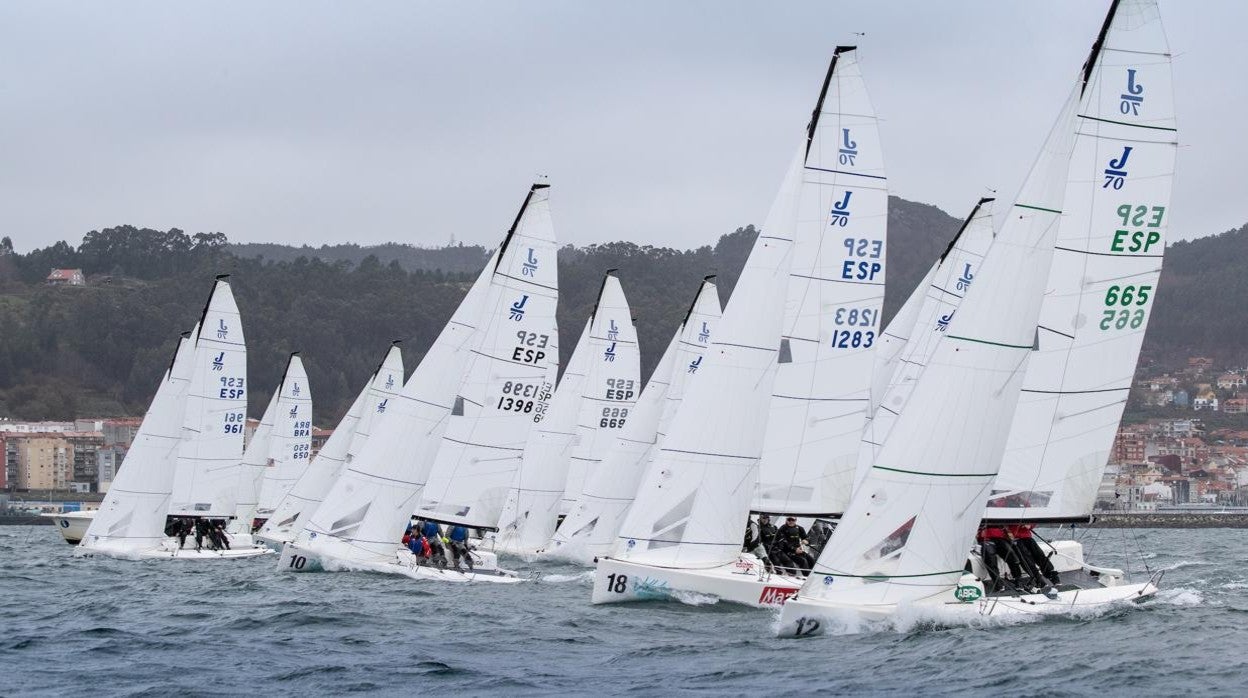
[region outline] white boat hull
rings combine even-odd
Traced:
[[[760,563],[753,555],[743,554],[738,560],[730,564],[708,569],[683,569],[658,567],[606,557],[598,559],[591,602],[597,604],[637,601],[679,599],[686,594],[705,594],[723,601],[757,607],[773,607],[781,605],[801,587],[804,579],[774,574],[760,576]]]
[[[84,538],[89,527],[96,514],[94,510],[88,511],[66,512],[58,514],[44,514],[40,516],[52,519],[65,541],[71,545],[76,545]]]
[[[397,549],[393,559],[386,561],[346,561],[301,548],[293,543],[288,543],[283,548],[278,566],[280,570],[292,572],[359,571],[399,575],[415,579],[424,579],[456,583],[478,582],[499,583],[516,583],[524,580],[517,573],[497,568],[497,557],[491,552],[474,551],[474,555],[480,560],[471,571],[455,569],[449,566],[443,569],[425,564],[418,564],[415,556],[405,549]]]
[[[1157,594],[1160,575],[1143,583],[1060,590],[1053,593],[1003,594],[980,596],[968,601],[957,600],[954,589],[906,605],[855,606],[836,604],[795,596],[784,605],[776,633],[780,637],[793,637],[819,635],[834,627],[849,627],[861,621],[871,622],[886,621],[903,609],[909,614],[920,617],[929,617],[937,622],[957,623],[978,619],[1052,615],[1077,615],[1098,611],[1110,606],[1130,602],[1142,602]]]
[[[166,559],[196,561],[210,560],[214,561],[257,557],[276,553],[269,548],[240,545],[231,536],[232,548],[224,550],[211,550],[205,547],[197,551],[192,544],[180,549],[177,540],[173,538],[167,539],[157,547],[144,549],[135,549],[131,547],[111,546],[107,544],[87,547],[81,546],[74,553],[79,557],[105,556],[120,559],[135,560]]]
[[[281,553],[284,546],[293,540],[293,536],[288,538],[276,533],[271,532],[267,534],[258,533],[253,535],[255,545],[267,547],[277,553]]]

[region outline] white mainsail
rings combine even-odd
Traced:
[[[194,349],[193,332],[181,335],[174,357],[165,372],[155,395],[109,490],[79,547],[86,550],[132,552],[159,547],[165,538],[164,532],[177,450],[181,435],[184,407]]]
[[[476,345],[416,514],[422,517],[481,528],[496,528],[531,429],[540,421],[558,370],[558,338],[555,318],[558,290],[555,238],[546,186],[532,191],[494,276],[480,329],[481,341]]]
[[[235,514],[239,472],[242,456],[247,404],[245,340],[238,310],[227,275],[218,276],[194,337],[195,347],[191,368],[181,440],[178,451],[169,514],[179,516],[227,518]]]
[[[252,529],[265,469],[270,459],[274,421],[278,407],[280,384],[274,392],[257,426],[246,443],[239,471],[239,478],[234,517],[229,527],[230,534],[250,534]]]
[[[269,453],[264,470],[255,517],[267,520],[287,494],[308,468],[311,454],[312,419],[312,396],[301,357],[296,353],[292,354],[277,393],[277,404],[270,439]]]
[[[678,405],[686,382],[695,378],[721,312],[717,288],[709,276],[701,284],[694,300],[641,394],[625,425],[595,473],[586,480],[583,493],[556,532],[546,551],[588,562],[596,555],[610,553],[621,523],[636,494],[639,484],[660,437],[659,430],[663,417]]]
[[[1156,2],[1149,0],[1122,0],[1103,36],[1098,59],[1088,66],[1062,220],[1039,323],[1038,350],[1032,355],[1002,465],[984,517],[998,521],[1063,521],[1083,519],[1090,515],[1127,398],[1157,289],[1169,218],[1169,207],[1177,147],[1170,55]]]
[[[425,484],[455,402],[471,354],[479,342],[477,327],[485,319],[485,306],[495,284],[512,283],[511,276],[526,277],[521,266],[526,263],[530,240],[519,230],[533,203],[548,210],[546,186],[535,184],[510,231],[396,399],[390,401],[385,418],[377,421],[368,440],[356,458],[347,466],[293,543],[309,552],[349,562],[390,562]],[[534,260],[539,266],[554,266],[554,253]]]
[[[316,509],[340,473],[344,463],[351,461],[367,441],[372,424],[385,413],[391,399],[396,398],[403,383],[403,368],[401,350],[396,341],[389,349],[383,361],[373,373],[329,438],[312,460],[304,473],[278,505],[261,530],[261,536],[275,540],[290,540]]]
[[[909,400],[799,594],[799,601],[786,604],[785,621],[809,602],[857,608],[887,607],[948,592],[961,576],[989,489],[996,475],[1036,333],[1036,325],[1058,227],[1072,145],[1078,90],[1068,99],[977,277],[915,386]]]
[[[881,404],[865,428],[858,454],[855,488],[869,473],[881,446],[909,398],[914,386],[930,359],[967,291],[971,286],[993,239],[992,199],[984,198],[979,201],[928,276],[915,290],[907,304],[917,301],[918,309],[915,315],[915,326],[899,355],[881,398]]]
[[[803,152],[799,151],[793,161],[700,365],[698,380],[691,383],[620,530],[614,556],[645,565],[693,568],[723,565],[735,560],[740,551],[743,528],[755,490],[784,314],[785,291],[791,265]]]
[[[632,412],[641,391],[639,346],[630,308],[614,269],[608,271],[604,277],[596,305],[591,317],[588,371],[582,383],[582,395],[573,448],[560,509],[565,514],[571,511],[583,492],[586,481],[596,476],[606,455],[618,436],[633,417]]]
[[[582,386],[587,374],[592,352],[589,340],[590,328],[593,320],[592,315],[586,323],[565,370],[540,422],[531,430],[515,477],[499,520],[496,549],[520,555],[532,555],[545,546],[556,529],[560,503],[565,489],[582,397]]]
[[[848,503],[860,440],[868,409],[875,347],[879,334],[885,286],[888,194],[877,120],[853,48],[839,47],[831,63],[809,129],[792,267],[787,285],[783,335],[759,475],[759,490],[753,505],[754,510],[812,516],[841,513]]]

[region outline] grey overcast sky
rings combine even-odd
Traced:
[[[443,244],[450,238],[494,246],[534,177],[548,174],[558,235],[575,244],[617,240],[681,247],[708,244],[739,226],[761,221],[810,110],[834,46],[855,42],[878,113],[893,193],[962,216],[989,186],[1012,198],[1098,30],[1109,0],[1058,0],[1051,2],[826,0],[815,2],[670,1],[365,2],[76,2],[0,0],[0,229],[23,251],[117,224],[226,233],[235,242]],[[1216,233],[1248,222],[1248,201],[1240,195],[1248,153],[1242,125],[1248,109],[1248,56],[1243,49],[1248,3],[1238,0],[1161,0],[1174,62],[1181,145],[1173,204],[1173,239]]]

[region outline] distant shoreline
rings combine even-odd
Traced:
[[[1094,521],[1088,526],[1099,528],[1178,528],[1182,529],[1209,528],[1248,528],[1248,512],[1239,513],[1217,512],[1135,512],[1131,513],[1094,513]]]

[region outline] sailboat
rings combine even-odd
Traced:
[[[605,454],[599,467],[586,481],[581,495],[547,547],[546,554],[590,565],[595,557],[609,553],[614,546],[619,527],[632,502],[643,475],[665,430],[682,398],[685,385],[695,379],[721,311],[717,289],[711,277],[705,277],[687,312],[628,417],[628,421]]]
[[[382,362],[373,373],[333,432],[296,483],[279,503],[255,537],[256,541],[279,551],[284,544],[294,539],[295,535],[315,510],[341,471],[343,464],[354,460],[367,441],[374,421],[383,418],[391,399],[396,398],[403,383],[403,369],[401,349],[397,340],[389,348]]]
[[[225,522],[234,514],[245,421],[246,389],[245,345],[237,307],[226,275],[218,276],[198,324],[190,334],[184,337],[149,410],[108,496],[80,549],[79,554],[101,554],[132,559],[169,558],[184,560],[209,560],[251,557],[271,552],[250,546],[246,540],[223,550],[183,548],[177,540],[164,536],[167,516]]]
[[[768,573],[755,557],[741,552],[743,533],[756,491],[778,365],[811,352],[795,352],[786,319],[791,275],[807,264],[793,266],[797,248],[819,251],[811,269],[816,282],[838,278],[847,285],[884,278],[884,241],[867,233],[841,235],[861,203],[881,212],[886,195],[877,138],[854,47],[837,47],[805,136],[717,329],[700,371],[705,373],[690,388],[622,527],[614,555],[598,559],[592,602],[599,603],[666,597],[680,590],[707,593],[724,600],[756,606],[779,604],[802,584],[799,578]],[[826,340],[850,351],[873,344],[877,319],[856,314],[855,323],[836,328]],[[867,395],[853,394],[857,419],[854,436],[859,434]],[[832,471],[838,478],[853,471],[838,460]],[[873,298],[878,289],[863,290],[864,299]],[[864,353],[865,371],[869,371],[871,356]]]
[[[245,450],[240,474],[239,499],[233,524],[236,538],[250,535],[268,519],[276,505],[306,468],[311,453],[311,395],[301,358],[296,351],[289,357],[287,366],[262,419]]]
[[[1112,8],[1099,61],[1093,62],[1085,92],[1091,92],[1077,131],[1062,221],[1039,323],[1038,346],[1032,355],[998,475],[984,513],[985,523],[1058,525],[1088,523],[1126,403],[1157,289],[1163,258],[1177,146],[1169,52],[1155,2],[1125,0]],[[1059,589],[1076,585],[1086,590],[1124,582],[1124,571],[1087,564],[1079,541],[1055,539],[1042,545],[1062,578]]]
[[[582,495],[586,481],[597,476],[607,451],[614,445],[615,439],[632,417],[632,412],[641,392],[640,365],[640,352],[631,311],[615,270],[608,270],[604,277],[599,296],[591,317],[588,372],[582,384],[582,394],[572,454],[560,507],[560,514],[568,514]]]
[[[420,520],[495,532],[532,428],[541,422],[555,385],[558,368],[558,335],[555,317],[559,286],[554,263],[521,277],[521,286],[497,289],[488,304],[496,309],[481,328],[481,340],[474,353],[415,515]],[[526,255],[554,260],[555,249],[553,231],[548,216],[534,219],[522,232],[544,236],[534,239]]]
[[[784,605],[778,629],[780,635],[812,635],[825,631],[831,619],[848,612],[866,618],[887,618],[905,606],[947,616],[990,616],[1058,613],[1147,598],[1156,593],[1158,577],[1136,584],[1107,569],[1094,584],[1051,587],[1043,593],[986,594],[980,577],[963,572],[966,560],[1005,453],[1027,374],[1053,331],[1067,333],[1066,353],[1085,324],[1099,329],[1081,308],[1080,299],[1091,299],[1106,307],[1109,289],[1126,281],[1085,258],[1135,257],[1137,271],[1158,266],[1166,200],[1148,200],[1137,231],[1130,226],[1139,193],[1091,171],[1093,162],[1127,143],[1154,154],[1138,161],[1143,179],[1162,178],[1168,183],[1141,192],[1165,198],[1172,175],[1174,123],[1170,100],[1169,60],[1155,0],[1115,0],[1074,90],[989,252],[975,286],[968,291],[904,408],[804,587]],[[1050,285],[1075,271],[1074,297],[1061,302],[1066,312],[1045,317],[1040,306],[1060,291]],[[1118,330],[1129,329],[1136,308],[1128,308],[1124,326],[1116,328],[1120,298],[1114,297],[1114,316],[1097,341],[1114,342]],[[1140,85],[1150,89],[1158,111],[1139,107]],[[1152,205],[1164,209],[1156,229],[1143,227]],[[1076,268],[1060,260],[1080,258]],[[1110,214],[1127,216],[1127,221],[1113,221]],[[1081,247],[1060,250],[1076,239]],[[1064,237],[1059,230],[1080,232]]]
[[[592,350],[589,339],[593,319],[592,314],[585,325],[565,370],[544,411],[542,419],[530,432],[521,457],[521,461],[500,516],[494,547],[497,552],[531,558],[544,549],[556,529],[561,501],[564,494],[583,394],[582,387],[589,369]]]
[[[498,571],[493,554],[479,551],[475,572],[468,573],[425,566],[398,545],[421,496],[450,423],[457,417],[486,412],[494,415],[517,410],[531,419],[545,410],[548,398],[543,381],[557,354],[557,338],[539,329],[543,321],[553,323],[557,287],[556,246],[550,215],[548,184],[534,184],[505,238],[383,418],[356,459],[348,465],[295,540],[284,546],[279,569],[294,571],[331,570],[364,570],[451,581],[519,581],[516,576]],[[510,387],[490,371],[516,375]]]

